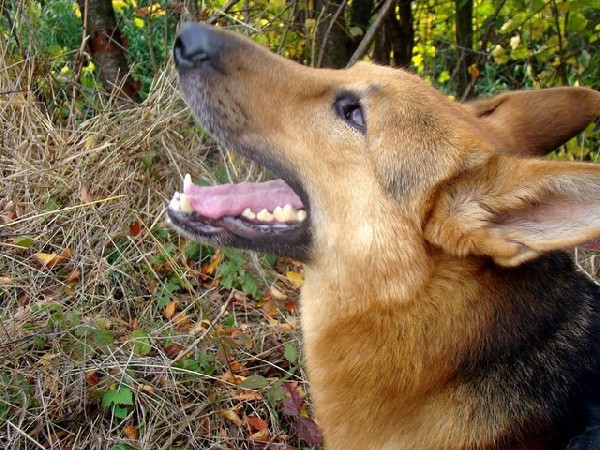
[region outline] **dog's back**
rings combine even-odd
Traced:
[[[288,184],[203,189],[186,183],[183,194],[176,194],[169,208],[170,221],[184,233],[208,242],[269,251],[300,258],[306,262],[301,308],[307,365],[318,420],[329,449],[401,449],[456,450],[600,448],[597,432],[600,347],[600,292],[596,284],[578,270],[563,249],[600,237],[600,167],[592,164],[548,162],[532,158],[549,152],[585,127],[600,111],[600,94],[582,88],[506,94],[465,106],[453,103],[411,74],[363,63],[343,71],[310,70],[271,54],[240,36],[189,23],[182,32],[175,50],[183,92],[200,122],[226,145],[270,168]],[[289,203],[289,217],[275,212],[266,197]],[[232,199],[225,209],[220,202],[223,191]]]

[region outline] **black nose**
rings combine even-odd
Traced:
[[[174,55],[176,64],[180,66],[194,66],[210,59],[211,51],[214,51],[214,35],[215,31],[210,27],[204,26],[194,22],[186,22],[181,27],[179,35],[176,40],[174,48]]]

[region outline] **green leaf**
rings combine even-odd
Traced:
[[[31,248],[33,241],[31,238],[27,237],[23,238],[18,238],[14,240],[14,245],[22,248],[27,249]]]
[[[352,37],[356,37],[360,36],[364,34],[364,30],[361,27],[357,26],[352,26],[349,31]]]
[[[293,363],[297,361],[298,352],[296,346],[292,345],[294,344],[287,343],[284,346],[284,356],[286,360]]]
[[[240,387],[248,389],[261,389],[267,387],[269,384],[269,380],[259,375],[254,375],[247,378],[242,382],[240,383]]]
[[[113,408],[113,412],[114,416],[120,419],[124,419],[127,418],[128,414],[128,413],[127,409],[122,407],[118,406],[115,405]]]
[[[102,397],[102,406],[105,408],[109,407],[112,405],[122,405],[120,406],[128,405],[130,406],[134,404],[133,401],[133,394],[131,389],[127,387],[123,386],[119,386],[119,388],[115,390],[110,390],[105,392]]]
[[[134,353],[138,356],[145,356],[150,353],[152,348],[148,337],[148,333],[141,329],[137,329],[133,331],[134,345]]]
[[[258,286],[256,280],[250,274],[246,274],[243,278],[241,287],[243,291],[252,296],[256,298],[258,295]]]
[[[135,448],[127,444],[118,444],[110,448],[110,450],[135,450]],[[175,448],[171,449],[173,450]]]
[[[107,330],[97,330],[93,332],[93,338],[94,342],[100,346],[112,346],[114,342],[114,335],[111,331]]]

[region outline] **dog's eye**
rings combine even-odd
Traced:
[[[353,96],[344,95],[338,98],[335,103],[335,108],[338,116],[355,128],[363,133],[366,131],[363,110],[358,99]]]

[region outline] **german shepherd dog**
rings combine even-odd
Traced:
[[[224,145],[272,170],[281,180],[199,188],[186,175],[183,192],[174,195],[167,214],[177,231],[204,242],[290,256],[305,262],[305,279],[301,296],[301,314],[308,373],[317,418],[328,450],[422,449],[426,450],[557,449],[600,449],[600,288],[576,267],[564,249],[600,237],[600,165],[549,161],[540,158],[582,130],[600,112],[600,93],[582,87],[506,93],[470,104],[456,104],[412,74],[363,62],[344,70],[311,69],[273,54],[240,35],[195,23],[183,24],[174,51],[183,92],[199,123]]]

